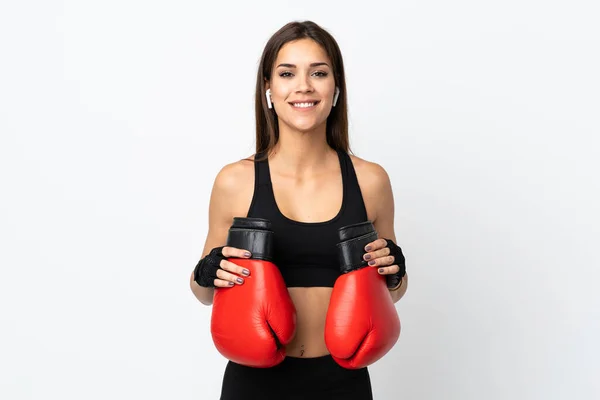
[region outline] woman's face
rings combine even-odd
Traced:
[[[299,131],[309,131],[325,123],[331,111],[335,87],[331,61],[322,47],[311,39],[302,39],[286,43],[280,50],[274,64],[271,81],[266,83],[266,89],[270,88],[272,103],[279,120],[280,130],[282,124]]]

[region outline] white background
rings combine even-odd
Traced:
[[[599,225],[600,44],[599,11],[592,1],[506,1],[304,2],[101,1],[5,1],[0,8],[0,168],[1,172],[0,399],[217,399],[226,360],[214,349],[209,332],[210,308],[199,304],[189,289],[188,277],[201,253],[206,234],[209,193],[215,176],[221,166],[252,154],[254,148],[253,93],[258,59],[269,36],[290,20],[311,19],[330,31],[339,42],[346,65],[352,146],[357,156],[382,164],[391,177],[396,203],[396,235],[406,254],[410,279],[408,294],[396,305],[402,321],[402,336],[393,351],[370,368],[376,399],[596,399],[600,398]]]

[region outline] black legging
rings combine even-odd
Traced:
[[[369,373],[367,368],[355,370],[346,369],[338,365],[330,355],[310,358],[286,357],[282,363],[272,368],[254,368],[245,366],[229,361],[225,369],[222,387],[221,400],[320,400],[373,400]]]

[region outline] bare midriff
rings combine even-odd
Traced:
[[[293,357],[301,357],[308,358],[317,357],[330,354],[326,346],[324,336],[326,315],[332,291],[332,287],[289,287],[288,291],[296,309],[297,320],[296,323],[296,333],[294,339],[286,347],[286,355]]]

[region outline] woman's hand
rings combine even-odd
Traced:
[[[224,258],[220,263],[220,268],[217,272],[217,279],[215,279],[215,287],[231,287],[235,284],[243,284],[244,280],[241,276],[250,276],[250,271]],[[225,258],[251,258],[250,252],[246,250],[227,246],[222,249],[222,253]]]
[[[199,261],[194,271],[194,279],[200,286],[207,287],[218,287],[225,288],[232,287],[236,284],[243,284],[244,280],[240,275],[249,277],[250,271],[226,259],[231,257],[240,258],[250,258],[251,254],[247,250],[226,246],[213,248],[209,254]]]
[[[383,238],[379,238],[365,246],[365,252],[363,259],[368,262],[368,266],[376,267],[381,275],[385,275],[388,283],[388,287],[392,288],[398,286],[406,271],[405,260],[400,247],[396,245],[393,241]]]

